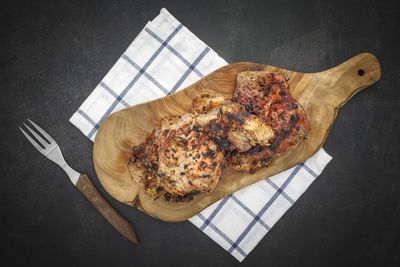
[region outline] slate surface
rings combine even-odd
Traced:
[[[0,188],[2,261],[13,265],[74,266],[225,266],[398,266],[400,262],[400,181],[399,177],[400,91],[398,84],[400,79],[399,48],[400,6],[397,1],[344,1],[340,2],[316,1],[195,1],[3,1],[0,13],[1,145]],[[357,95],[341,109],[324,147],[334,158],[320,177],[241,264],[187,221],[173,224],[158,221],[116,201],[105,192],[96,177],[92,161],[92,143],[67,121],[146,23],[155,17],[163,6],[229,62],[246,61],[258,62],[304,72],[314,72],[330,68],[361,52],[371,52],[377,56],[382,66],[382,80]],[[115,208],[134,225],[142,242],[137,246],[122,238],[90,205],[68,181],[62,170],[36,152],[18,132],[17,127],[27,117],[33,119],[57,139],[68,162],[76,169],[86,173]]]

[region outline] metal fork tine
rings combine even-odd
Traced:
[[[24,122],[23,124],[29,131],[39,142],[40,144],[46,148],[48,145],[49,147],[49,143],[48,143],[39,135],[27,125]]]
[[[31,143],[37,150],[43,154],[44,151],[42,147],[32,138],[20,127],[19,128],[20,130]]]
[[[44,136],[50,143],[55,143],[54,139],[46,132],[40,127],[35,123],[28,118],[27,120]]]

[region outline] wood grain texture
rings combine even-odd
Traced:
[[[379,80],[381,75],[380,65],[376,57],[368,53],[362,53],[331,69],[316,73],[301,73],[261,64],[245,62],[236,63],[225,66],[208,75],[190,86],[172,95],[159,99],[124,109],[109,116],[101,125],[96,136],[93,151],[93,157],[95,169],[100,181],[106,190],[116,199],[126,204],[134,206],[152,216],[159,219],[172,222],[186,220],[218,200],[240,189],[265,178],[290,168],[312,156],[323,144],[336,117],[339,109],[356,93]],[[235,86],[237,73],[246,70],[261,70],[279,72],[290,76],[289,84],[292,95],[304,108],[310,123],[311,131],[308,135],[308,140],[300,145],[296,149],[288,151],[274,160],[268,168],[259,169],[255,174],[241,173],[228,168],[223,172],[221,181],[210,196],[198,195],[190,203],[169,203],[159,199],[155,201],[145,194],[142,188],[131,179],[127,169],[127,164],[133,146],[143,142],[147,134],[160,125],[161,118],[171,115],[180,115],[189,112],[193,99],[203,94],[231,96]]]
[[[82,174],[79,179],[76,185],[77,188],[89,201],[105,218],[109,223],[113,225],[116,230],[129,240],[137,244],[139,242],[134,229],[132,225],[121,216],[101,195],[96,188],[89,179],[87,175]]]

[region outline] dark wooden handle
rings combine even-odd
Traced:
[[[77,188],[91,203],[106,219],[110,223],[125,237],[131,241],[137,244],[139,242],[134,229],[132,225],[121,216],[101,195],[96,188],[89,179],[86,174],[82,174],[79,179],[76,185]]]

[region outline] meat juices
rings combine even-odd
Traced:
[[[163,196],[166,201],[190,201],[194,195],[201,193],[209,194],[213,191],[219,180],[226,161],[234,170],[254,172],[257,168],[268,166],[275,155],[276,157],[288,149],[296,147],[303,140],[310,129],[305,113],[292,97],[288,89],[288,84],[282,74],[257,71],[247,71],[237,74],[237,83],[232,100],[227,100],[225,96],[213,97],[205,95],[193,101],[192,113],[188,113],[179,117],[175,116],[167,117],[162,120],[160,129],[156,129],[149,135],[144,143],[133,147],[133,155],[128,164],[129,171],[133,179],[144,187],[146,193],[155,198]]]

